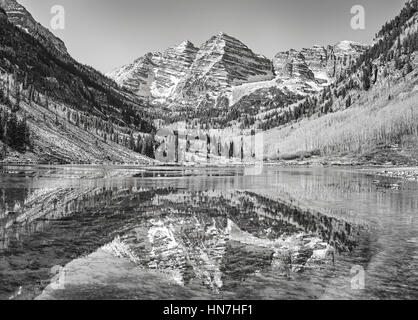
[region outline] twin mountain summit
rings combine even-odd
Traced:
[[[154,162],[161,146],[156,133],[162,128],[174,128],[179,123],[193,124],[206,130],[209,136],[215,128],[219,136],[210,138],[223,146],[226,139],[242,139],[256,132],[264,132],[264,159],[276,160],[294,156],[312,157],[349,156],[353,159],[361,159],[375,153],[378,145],[384,150],[395,144],[406,162],[414,157],[416,129],[412,124],[417,111],[412,107],[409,121],[389,115],[389,110],[407,108],[410,99],[414,99],[417,90],[418,0],[408,1],[399,15],[384,25],[369,46],[345,40],[332,45],[279,52],[271,58],[255,53],[239,40],[225,33],[218,33],[199,46],[185,41],[162,52],[149,53],[131,63],[104,75],[89,66],[83,65],[71,57],[63,41],[37,22],[25,8],[14,0],[0,0],[0,138],[0,157],[2,161],[44,163],[125,163],[148,164]],[[355,128],[360,117],[371,116],[370,129],[360,134],[374,143],[358,146],[362,139]],[[236,146],[226,154],[230,158],[240,158]],[[386,123],[389,129],[378,128],[373,119]],[[223,153],[220,147],[212,152],[220,157]],[[248,148],[243,141],[241,148]]]

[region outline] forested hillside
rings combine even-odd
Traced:
[[[270,158],[292,158],[313,155],[351,155],[376,162],[413,163],[418,153],[418,107],[416,103],[418,99],[418,1],[414,0],[407,3],[398,16],[383,27],[377,34],[373,46],[368,50],[339,77],[337,81],[318,95],[308,97],[302,102],[268,115],[261,122],[261,127],[267,130],[268,141],[273,144],[266,147]]]
[[[137,153],[153,156],[152,148],[154,128],[145,102],[119,88],[116,84],[93,69],[79,64],[67,55],[61,55],[55,50],[46,47],[28,33],[12,24],[4,10],[0,8],[0,101],[2,126],[0,135],[3,146],[2,159],[7,157],[7,145],[13,151],[21,153],[31,151],[39,155],[41,151],[35,147],[40,137],[36,135],[36,127],[47,124],[50,112],[51,123],[47,127],[59,133],[62,125],[79,127],[80,137],[85,134],[94,135],[96,140],[90,148],[95,148],[101,141],[106,144],[110,142],[127,148]],[[69,154],[63,162],[89,162],[88,158],[80,160],[76,155],[72,161]],[[41,107],[46,110],[43,115],[34,113],[35,107]],[[52,160],[61,162],[59,153],[56,149]],[[102,159],[109,160],[107,155],[103,155]],[[45,131],[37,135],[45,135]]]

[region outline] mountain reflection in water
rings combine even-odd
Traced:
[[[28,181],[25,188],[8,188],[1,184],[0,224],[0,299],[53,298],[72,299],[121,298],[136,299],[159,298],[324,298],[336,296],[344,298],[365,297],[376,294],[376,288],[359,292],[350,292],[350,270],[353,265],[368,266],[381,249],[373,244],[379,241],[369,224],[344,217],[307,208],[293,197],[292,191],[301,187],[290,180],[283,190],[276,182],[273,198],[267,195],[267,190],[247,188],[242,176],[234,172],[214,172],[207,176],[197,176],[193,171],[185,175],[169,170],[154,174],[125,171],[125,177],[91,176],[83,171],[86,182],[79,184],[79,172],[66,182],[55,181],[52,188],[33,186],[34,180],[21,173],[13,175],[23,186],[22,178]],[[309,184],[301,189],[325,190],[324,188],[339,190],[334,181],[314,188]],[[199,179],[209,183],[209,187],[187,187],[188,184]],[[224,188],[234,178],[236,188]],[[63,281],[63,286],[56,286],[56,280]],[[368,180],[360,187],[363,193]],[[285,189],[290,192],[284,196]]]

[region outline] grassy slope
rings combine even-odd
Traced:
[[[21,117],[25,112],[31,133],[31,137],[34,147],[32,151],[21,154],[9,148],[7,157],[4,162],[61,163],[118,163],[141,164],[151,164],[153,160],[110,141],[105,142],[102,138],[69,123],[65,118],[59,117],[58,119],[59,125],[56,124],[56,113],[39,105],[33,104],[30,107],[26,102],[21,102],[21,109],[17,115]]]
[[[320,117],[313,117],[264,132],[264,145],[265,157],[269,159],[294,158],[300,155],[307,155],[319,152],[321,156],[349,157],[366,162],[378,163],[409,164],[418,164],[418,71],[417,69],[393,85],[383,84],[376,86],[362,96],[360,100],[350,108]]]

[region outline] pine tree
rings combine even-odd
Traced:
[[[34,93],[34,89],[33,85],[30,85],[29,87],[28,98],[29,106],[32,106],[33,99]]]
[[[48,94],[45,90],[45,108],[48,109],[49,109],[49,101]]]
[[[28,87],[28,74],[25,72],[24,80],[23,84],[23,88],[25,91]]]
[[[5,103],[6,99],[3,87],[1,87],[0,90],[0,103],[3,104]]]
[[[21,94],[20,86],[19,83],[15,82],[15,104],[13,108],[12,109],[13,112],[18,112],[16,111],[20,110]]]
[[[368,91],[369,90],[371,86],[370,79],[371,74],[370,73],[370,69],[367,67],[366,66],[363,70],[363,77],[362,75],[363,86],[364,90]]]
[[[130,133],[129,142],[129,147],[131,150],[135,150],[135,141],[132,130]]]
[[[3,145],[2,155],[2,159],[5,159],[7,155],[7,145],[5,142]]]
[[[135,150],[136,152],[140,153],[142,152],[143,144],[141,136],[142,135],[138,135],[136,143],[136,147]]]
[[[413,70],[412,64],[411,63],[410,56],[408,56],[408,59],[406,65],[406,74],[408,74],[412,72]]]
[[[352,100],[351,96],[348,96],[346,103],[346,106],[347,108],[351,106],[352,104]]]
[[[6,82],[7,90],[7,100],[10,101],[10,79],[8,74],[7,76],[7,84]]]

